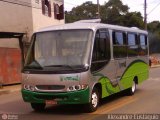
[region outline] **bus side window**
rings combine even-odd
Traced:
[[[140,56],[147,55],[147,50],[148,52],[147,45],[147,36],[143,34],[140,34],[139,37],[139,41],[140,39],[139,44],[139,54]]]
[[[112,35],[113,39],[113,52],[114,58],[122,58],[127,57],[126,41],[126,33],[121,31],[113,31]]]
[[[128,57],[133,57],[138,55],[138,38],[136,33],[128,33],[127,39],[128,41],[128,50],[127,48],[128,53]]]
[[[98,30],[96,33],[94,44],[92,56],[91,72],[97,71],[98,70],[102,68],[107,64],[110,59],[110,48],[109,35],[107,30]]]

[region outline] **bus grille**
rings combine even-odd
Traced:
[[[50,100],[67,100],[69,98],[66,96],[59,96],[45,95],[35,95],[34,97],[38,98],[37,99]]]
[[[37,85],[37,87],[36,85],[37,89],[42,90],[61,90],[65,88],[65,86],[63,85]]]

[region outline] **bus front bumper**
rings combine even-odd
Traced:
[[[46,103],[46,101],[52,101],[52,100],[58,104],[82,104],[89,103],[89,88],[86,88],[88,89],[78,91],[70,92],[59,93],[39,92],[34,92],[22,89],[22,91],[21,89],[23,99],[25,102],[36,103]]]

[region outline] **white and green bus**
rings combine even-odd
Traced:
[[[99,100],[106,97],[118,92],[125,90],[127,90],[130,95],[133,95],[136,89],[136,85],[139,84],[148,78],[149,74],[149,69],[148,65],[149,61],[148,50],[148,34],[146,31],[135,28],[131,28],[113,25],[104,24],[95,22],[93,20],[89,21],[81,21],[73,23],[55,26],[44,28],[33,34],[30,47],[26,58],[22,76],[22,95],[25,102],[29,102],[34,110],[43,110],[47,104],[83,104],[90,113],[96,110],[99,104]]]

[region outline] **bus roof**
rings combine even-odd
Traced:
[[[92,23],[86,22],[77,22],[73,23],[65,24],[53,26],[43,28],[36,32],[42,32],[56,30],[60,30],[75,29],[89,29],[96,30],[100,28],[106,28],[116,30],[120,30],[130,32],[136,32],[146,34],[148,34],[148,32],[143,30],[139,30],[141,29],[134,27],[128,28],[130,27],[126,27],[115,25],[106,24],[98,23],[94,23],[90,22]]]

